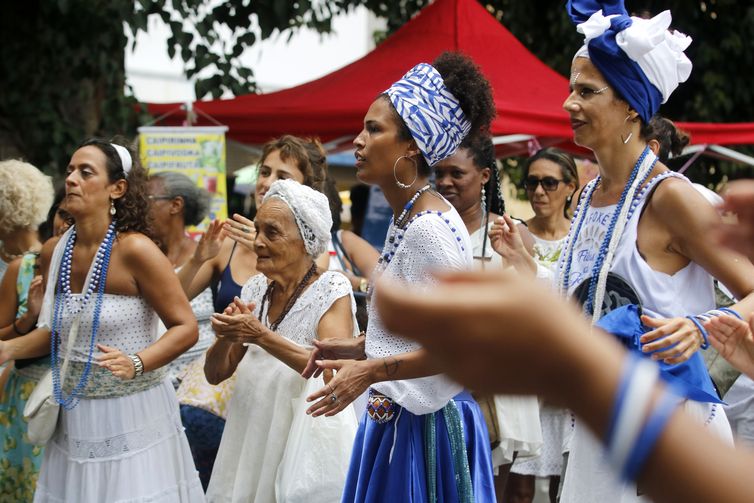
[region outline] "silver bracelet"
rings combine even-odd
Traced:
[[[137,354],[133,354],[128,356],[132,361],[134,365],[134,378],[141,376],[144,372],[144,367],[143,362]]]

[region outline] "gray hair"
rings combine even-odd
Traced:
[[[184,202],[184,221],[185,225],[197,225],[206,217],[209,212],[211,200],[211,196],[207,190],[199,188],[188,176],[181,173],[170,171],[163,171],[151,175],[149,179],[158,179],[162,182],[167,195],[172,198],[177,197],[181,197]]]

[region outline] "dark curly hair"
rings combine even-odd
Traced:
[[[690,141],[689,134],[677,128],[672,121],[659,115],[655,115],[648,124],[642,126],[640,133],[641,138],[646,141],[655,140],[658,142],[660,147],[657,156],[662,164],[667,164],[671,157],[675,157],[681,154]]]
[[[499,171],[497,167],[494,147],[491,136],[486,132],[476,132],[478,133],[468,135],[460,145],[459,149],[468,149],[471,158],[474,164],[478,169],[489,168],[491,171],[489,180],[485,185],[485,189],[486,199],[485,203],[488,211],[500,215],[505,214],[505,203],[500,188]]]
[[[304,176],[303,185],[311,187],[318,191],[323,192],[327,169],[326,160],[326,155],[322,146],[318,139],[310,139],[289,135],[285,135],[267,142],[263,147],[260,165],[264,163],[265,159],[274,151],[278,151],[282,161],[293,160],[299,170]]]
[[[458,52],[444,52],[434,60],[433,66],[443,78],[446,87],[458,101],[467,119],[471,124],[471,129],[469,135],[478,133],[487,134],[492,121],[496,114],[491,85],[480,69],[470,57]],[[405,123],[392,104],[387,94],[383,93],[380,98],[386,99],[389,104],[399,129],[399,140],[408,141],[413,139],[410,131]],[[430,167],[422,155],[416,159],[419,172],[425,176],[430,175]]]
[[[116,137],[111,140],[107,140],[100,138],[90,138],[81,143],[78,148],[93,146],[103,152],[106,158],[106,167],[110,184],[124,178],[127,182],[127,189],[123,197],[114,200],[117,221],[116,230],[120,232],[134,231],[142,233],[152,238],[148,223],[147,214],[149,205],[147,195],[147,172],[142,166],[138,155],[125,139],[120,137]],[[127,149],[131,157],[132,165],[131,169],[126,176],[121,159],[113,145],[114,143]]]
[[[528,176],[531,165],[536,161],[542,159],[548,160],[556,164],[560,167],[561,175],[565,183],[569,183],[574,182],[575,188],[564,207],[564,218],[570,218],[570,203],[571,199],[578,191],[580,186],[577,168],[574,160],[572,156],[556,148],[548,147],[540,150],[526,160],[524,164],[523,175],[524,181]]]

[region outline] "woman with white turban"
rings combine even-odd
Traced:
[[[659,161],[648,146],[650,121],[678,85],[690,75],[692,64],[683,52],[692,40],[678,31],[669,31],[671,16],[668,10],[651,19],[630,18],[621,1],[570,0],[567,9],[579,32],[585,35],[585,44],[576,54],[571,67],[571,92],[563,106],[570,116],[576,144],[592,150],[599,164],[599,177],[585,186],[560,258],[555,280],[561,292],[578,300],[592,321],[617,337],[631,350],[657,362],[663,379],[673,384],[685,400],[685,410],[711,430],[730,442],[730,427],[698,350],[708,347],[704,321],[721,313],[715,310],[713,275],[741,300],[731,308],[746,317],[754,308],[754,267],[746,258],[717,246],[707,230],[721,226],[719,215],[686,178],[671,171]],[[577,423],[566,470],[561,502],[619,502],[638,501],[636,485],[620,483],[610,470],[597,439]],[[643,409],[634,403],[633,409],[640,416]]]
[[[282,466],[291,467],[290,454],[296,451],[300,436],[293,426],[303,418],[305,425],[327,429],[327,423],[319,424],[305,416],[304,398],[307,381],[301,377],[315,339],[353,337],[355,333],[355,304],[350,283],[341,273],[318,270],[315,261],[327,248],[332,222],[327,196],[290,179],[273,182],[253,222],[257,232],[254,243],[259,274],[247,281],[239,298],[221,314],[215,314],[211,321],[218,338],[207,354],[205,373],[210,384],[218,384],[236,372],[237,384],[229,406],[227,421],[208,489],[208,500],[214,502],[260,502],[285,501],[330,502],[340,499],[356,424],[351,408],[351,428],[343,428],[342,418],[335,419],[340,427],[317,431],[325,445],[310,454],[318,457],[301,473],[288,473]],[[314,390],[325,384],[320,380]],[[297,483],[299,490],[290,491]]]

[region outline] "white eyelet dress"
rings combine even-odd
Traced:
[[[56,431],[46,447],[34,501],[43,502],[97,503],[102,502],[204,502],[203,492],[182,427],[177,400],[172,384],[161,369],[130,381],[121,381],[92,363],[92,373],[84,395],[103,396],[98,398],[82,398],[76,407],[68,411],[62,408]],[[104,294],[96,342],[119,349],[127,354],[138,353],[157,339],[157,315],[142,297]],[[67,373],[77,382],[81,374],[81,369],[88,357],[96,293],[83,312],[77,339],[71,354],[72,365]],[[64,315],[60,354],[65,355],[67,338],[71,325],[71,316]],[[141,378],[154,379],[154,385],[140,391],[128,392],[128,386],[136,386]],[[81,295],[76,295],[74,302],[81,300]],[[95,347],[94,357],[101,354]],[[108,397],[109,389],[116,396]]]

